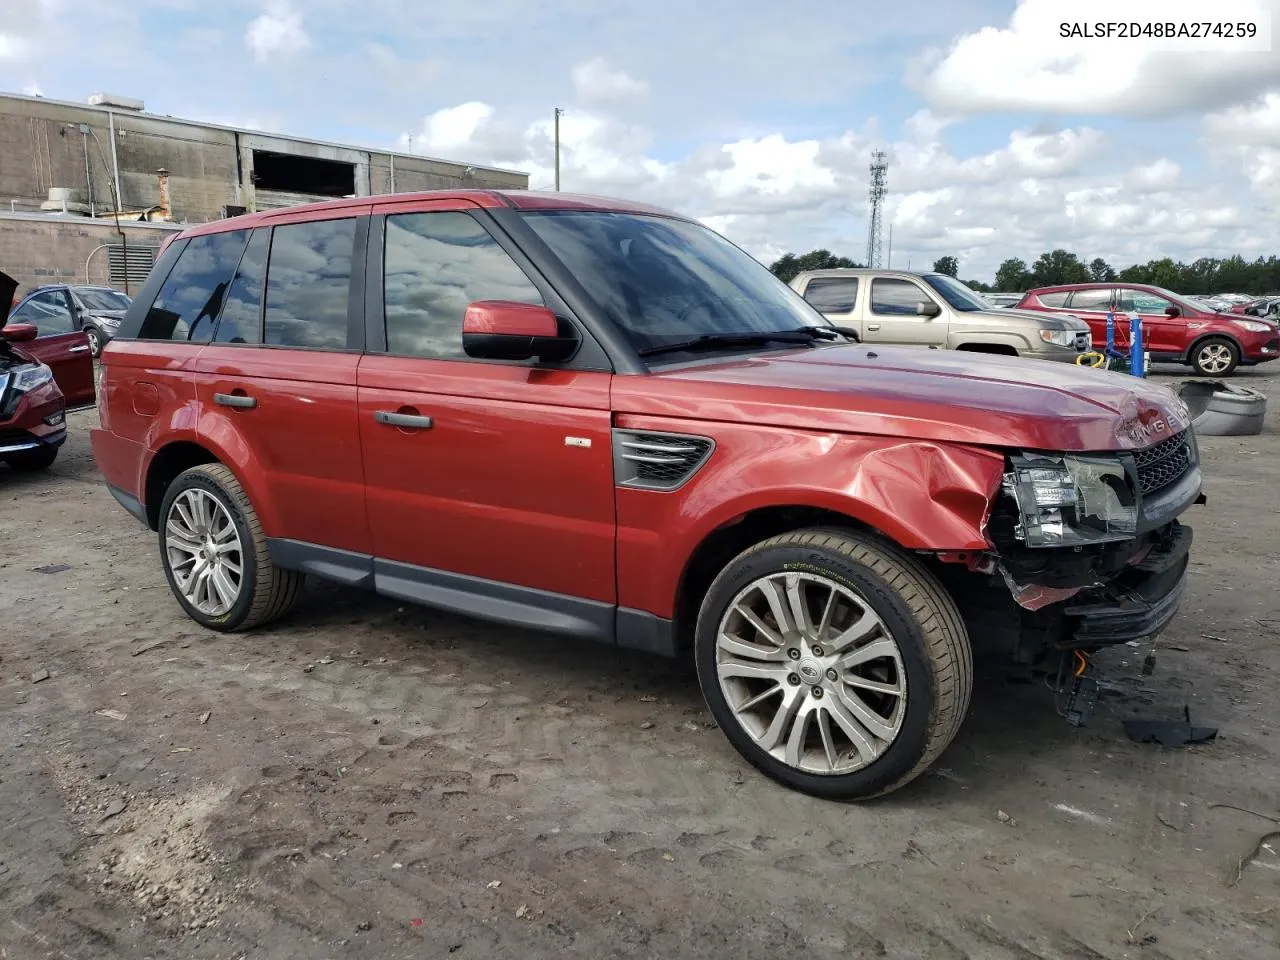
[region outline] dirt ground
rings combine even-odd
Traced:
[[[886,800],[851,807],[809,799],[771,784],[741,762],[709,720],[690,666],[489,626],[319,584],[292,618],[265,632],[227,637],[203,632],[181,614],[162,577],[154,537],[117,506],[99,481],[86,437],[96,412],[71,417],[72,438],[50,475],[20,478],[0,467],[0,958],[336,959],[341,958],[729,957],[1052,958],[1273,958],[1280,956],[1280,835],[1250,858],[1261,836],[1280,827],[1280,595],[1275,580],[1280,568],[1280,368],[1238,378],[1273,394],[1267,434],[1255,438],[1202,440],[1209,504],[1194,509],[1194,580],[1180,616],[1159,642],[1155,675],[1141,675],[1142,650],[1124,647],[1104,658],[1112,691],[1086,729],[1068,727],[1045,688],[981,683],[969,720],[935,772]],[[1195,722],[1221,728],[1216,742],[1180,750],[1130,743],[1119,726],[1125,716],[1179,717],[1187,705]]]

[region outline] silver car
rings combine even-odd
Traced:
[[[800,273],[790,285],[831,321],[854,329],[864,343],[932,349],[948,349],[1071,362],[1092,349],[1090,328],[1083,320],[1070,316],[995,307],[966,285],[946,274],[867,269],[832,269]]]

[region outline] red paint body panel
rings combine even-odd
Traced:
[[[693,432],[716,440],[715,452],[698,474],[675,494],[621,488],[617,491],[619,604],[670,618],[685,564],[703,540],[720,527],[756,509],[783,506],[819,507],[857,519],[911,549],[988,549],[985,527],[990,502],[1001,482],[1004,455],[988,450],[900,438],[848,435],[833,431],[764,427],[746,422],[701,422],[619,414],[618,427],[666,432]],[[616,387],[630,378],[615,378]]]
[[[86,335],[82,330],[69,333],[48,335],[21,344],[19,349],[21,353],[50,367],[69,408],[94,405],[96,395],[93,362]]]
[[[356,415],[356,374],[359,354],[215,344],[205,347],[194,364],[196,400],[200,410],[199,440],[230,466],[250,494],[268,536],[322,543],[338,549],[366,553],[370,550],[369,528],[364,508],[364,480]],[[222,406],[215,401],[214,394],[242,395],[254,398],[258,404],[251,409]]]
[[[1226,336],[1240,345],[1242,360],[1258,363],[1274,360],[1280,357],[1275,347],[1276,329],[1261,332],[1246,330],[1237,321],[1257,321],[1263,319],[1246,316],[1237,316],[1200,308],[1188,301],[1181,314],[1172,318],[1162,315],[1142,315],[1145,347],[1150,353],[1183,358],[1196,342],[1209,335]],[[1088,322],[1096,348],[1106,344],[1106,311],[1072,309],[1068,307],[1050,307],[1040,302],[1039,295],[1094,289],[1127,289],[1145,292],[1162,298],[1166,295],[1158,288],[1148,284],[1116,282],[1111,283],[1066,285],[1033,289],[1025,293],[1015,309],[1074,315]],[[1126,346],[1129,342],[1129,324],[1127,315],[1117,311],[1117,343]]]
[[[463,323],[463,334],[541,337],[556,337],[558,329],[555,314],[543,306],[501,301],[484,301],[470,304],[465,313]]]
[[[362,360],[359,373],[359,415],[374,554],[387,559],[605,602],[614,602],[614,507],[608,374],[533,370],[526,367],[368,355]],[[379,410],[432,417],[430,429],[410,430],[375,422]],[[591,441],[588,447],[567,444],[568,437]]]
[[[684,367],[644,377],[618,377],[612,400],[616,412],[900,438],[935,442],[1067,451],[1105,451],[1148,445],[1150,438],[1134,439],[1145,421],[1162,417],[1179,430],[1189,422],[1180,401],[1169,389],[1138,378],[1059,365],[1037,365],[1034,382],[1029,382],[1025,360],[985,355],[979,364],[963,352],[924,351],[851,345],[796,350],[738,360]]]

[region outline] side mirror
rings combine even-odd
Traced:
[[[927,301],[917,302],[915,311],[916,315],[931,319],[940,315],[941,309],[936,303]]]
[[[0,335],[11,342],[19,343],[32,341],[38,338],[38,328],[32,324],[17,323],[5,327],[0,331]]]
[[[468,306],[463,319],[463,349],[468,356],[479,359],[504,360],[527,360],[533,358],[553,362],[566,360],[576,351],[578,344],[577,336],[560,336],[560,324],[553,312],[545,307],[510,301],[478,301]]]
[[[1168,306],[1164,312],[1167,317],[1174,318],[1180,316],[1182,312],[1179,307],[1175,305]]]

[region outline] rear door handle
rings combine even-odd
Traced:
[[[215,393],[213,398],[215,402],[220,405],[236,408],[254,408],[257,404],[256,398],[243,395]]]
[[[880,328],[880,324],[869,324],[867,327],[868,331],[878,331]]]
[[[427,416],[378,410],[374,416],[376,422],[392,426],[421,429],[430,429],[433,424],[432,418]]]

